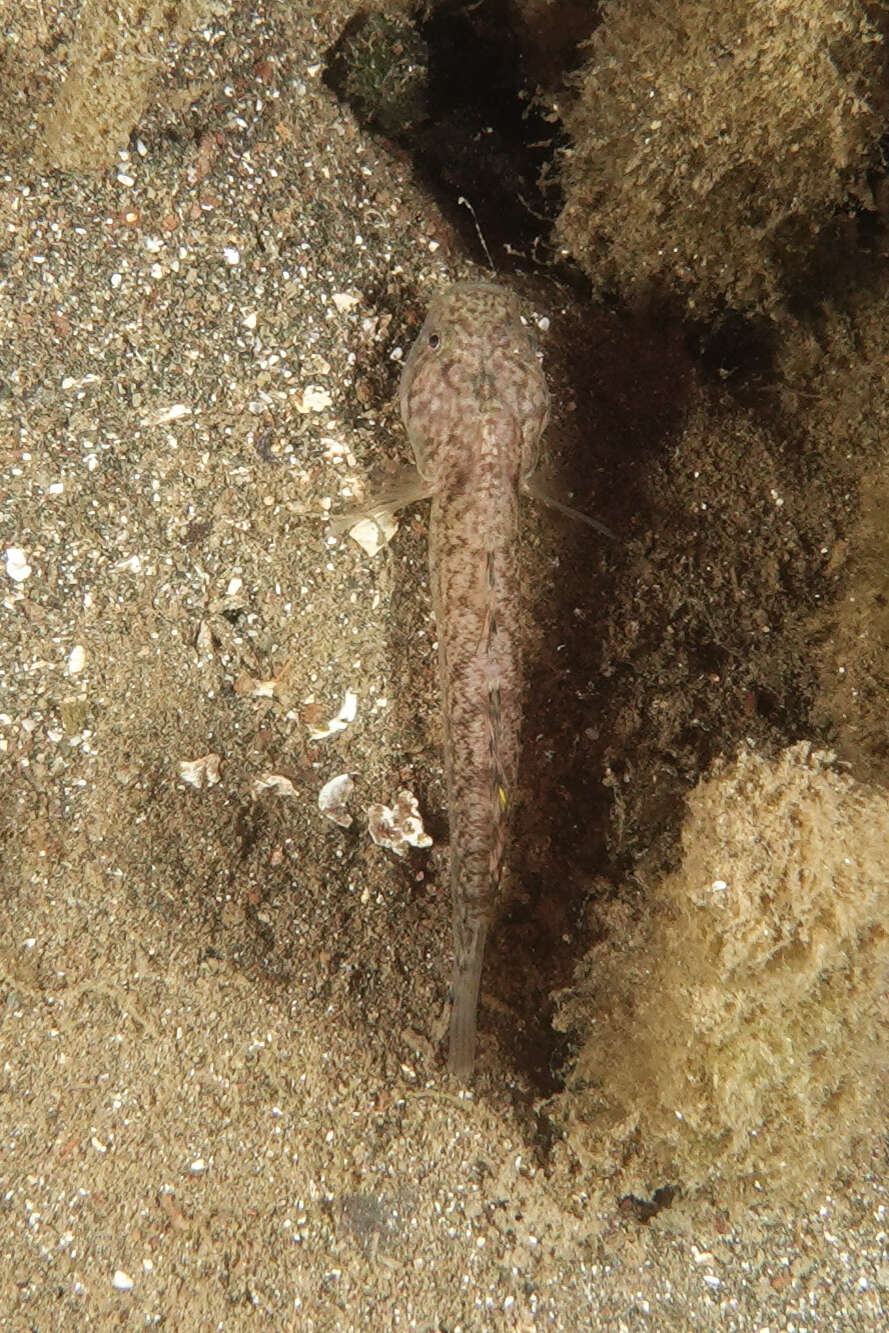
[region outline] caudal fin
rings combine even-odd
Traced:
[[[452,1007],[449,1040],[449,1057],[448,1064],[450,1072],[462,1081],[468,1081],[472,1076],[475,1057],[478,1000],[486,934],[486,927],[482,927],[473,932],[471,946],[465,957],[458,957],[455,962],[452,987]]]

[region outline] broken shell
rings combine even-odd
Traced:
[[[213,636],[211,628],[206,620],[201,620],[196,639],[196,647],[199,653],[204,654],[212,653],[213,649]]]
[[[390,542],[397,531],[398,524],[390,513],[381,514],[375,518],[362,518],[349,529],[349,535],[370,557],[374,556]]]
[[[165,425],[191,415],[193,409],[186,404],[178,403],[165,408],[158,409],[153,413],[143,418],[141,424],[147,427]]]
[[[272,790],[278,795],[295,797],[298,793],[291,780],[284,775],[267,772],[257,777],[251,785],[251,794],[255,797],[265,790]]]
[[[295,405],[298,412],[305,414],[324,411],[332,405],[332,398],[328,390],[321,386],[308,384],[296,398]]]
[[[67,670],[70,675],[76,675],[83,671],[86,661],[86,651],[83,645],[77,644],[72,649],[67,660]]]
[[[9,578],[16,582],[22,582],[28,578],[33,571],[28,563],[24,550],[18,547],[9,547],[6,551],[5,569]]]
[[[323,728],[310,728],[309,733],[310,740],[317,740],[324,739],[345,729],[346,726],[354,720],[357,714],[357,695],[351,691],[346,691],[343,703],[337,715],[333,718]]]
[[[425,832],[416,797],[409,790],[402,790],[397,794],[394,809],[378,803],[367,808],[368,828],[372,839],[376,844],[390,849],[400,856],[404,856],[408,846],[424,848],[432,845],[432,838]]]
[[[197,788],[214,786],[219,782],[221,758],[218,754],[210,753],[192,761],[180,761],[178,768],[180,778],[185,782]]]
[[[330,779],[321,789],[318,796],[318,808],[323,815],[343,828],[349,828],[354,820],[345,808],[354,788],[354,781],[347,772]]]
[[[234,688],[236,694],[241,697],[264,698],[273,698],[278,684],[277,679],[259,680],[243,671],[235,681]]]

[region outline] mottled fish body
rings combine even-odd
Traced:
[[[449,1067],[461,1080],[470,1077],[474,1064],[479,986],[487,932],[494,912],[502,872],[517,776],[523,688],[521,641],[522,602],[518,566],[518,494],[535,466],[549,401],[545,379],[514,294],[487,282],[459,284],[435,298],[406,362],[400,389],[401,410],[421,478],[432,497],[429,557],[439,649],[439,676],[444,715],[455,961],[453,975]]]

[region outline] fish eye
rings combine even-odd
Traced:
[[[440,345],[440,335],[434,332],[429,334],[428,339],[428,345],[430,349],[437,350]]]

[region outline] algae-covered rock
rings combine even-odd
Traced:
[[[819,230],[836,208],[866,196],[865,170],[877,162],[887,111],[886,47],[865,6],[855,0],[790,2],[736,0],[718,7],[701,0],[614,0],[606,5],[579,80],[579,98],[566,117],[574,146],[565,158],[562,175],[566,201],[559,225],[562,240],[600,289],[611,287],[630,295],[654,279],[672,286],[702,313],[720,301],[742,308],[773,308],[789,277],[798,278]]]
[[[693,1188],[720,1177],[741,1185],[755,1180],[771,1193],[785,1196],[825,1185],[855,1139],[884,1124],[889,998],[887,994],[889,883],[885,867],[889,833],[889,797],[883,789],[857,783],[804,742],[769,762],[750,753],[699,784],[689,799],[680,867],[653,888],[644,921],[603,920],[604,936],[582,963],[574,989],[563,996],[559,1025],[580,1034],[581,1044],[565,1090],[553,1103],[573,1151],[591,1173],[616,1172],[620,1189],[647,1194],[667,1183]]]

